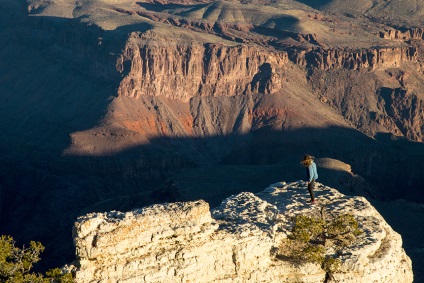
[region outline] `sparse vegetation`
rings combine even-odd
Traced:
[[[342,251],[346,247],[354,244],[358,236],[362,233],[356,220],[353,215],[349,214],[335,215],[330,214],[326,217],[325,212],[325,206],[323,206],[319,217],[308,216],[304,215],[298,215],[292,218],[293,224],[292,230],[285,241],[280,245],[278,257],[291,260],[298,264],[307,262],[318,263],[326,271],[331,273],[339,271],[341,266],[341,262],[338,256]],[[331,247],[335,250],[330,253],[327,253]]]
[[[11,236],[2,235],[0,238],[0,282],[9,283],[69,283],[74,282],[70,273],[64,274],[59,268],[51,269],[44,274],[32,272],[33,265],[42,259],[38,256],[44,251],[44,246],[39,242],[31,241],[29,247],[24,246],[21,248],[15,246],[16,243]]]

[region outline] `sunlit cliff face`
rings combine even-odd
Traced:
[[[332,277],[331,282],[413,282],[411,262],[402,247],[402,239],[384,220],[380,215],[364,198],[344,196],[336,190],[319,184],[316,193],[319,200],[316,206],[307,205],[306,201],[309,197],[305,182],[286,183],[282,182],[271,185],[266,190],[255,195],[248,192],[243,192],[225,199],[219,207],[210,211],[209,205],[203,201],[183,202],[154,205],[126,213],[119,212],[93,213],[80,217],[75,224],[73,232],[78,258],[74,265],[77,282],[96,282],[100,280],[116,281],[124,279],[128,282],[176,281],[185,280],[217,282],[239,281],[250,282],[320,282]],[[356,218],[362,232],[357,237],[354,244],[342,248],[335,257],[341,262],[339,271],[325,271],[319,264],[307,262],[293,264],[289,258],[277,256],[283,247],[292,226],[290,218],[300,214],[318,218],[323,211],[330,211],[332,215],[349,214]],[[333,247],[326,247],[330,255]]]

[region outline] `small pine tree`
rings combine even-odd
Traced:
[[[43,274],[31,272],[32,266],[40,260],[39,256],[44,250],[44,246],[39,242],[31,241],[29,247],[20,248],[15,246],[15,242],[11,236],[2,235],[0,238],[0,282],[11,283],[69,283],[73,282],[72,275],[70,274],[64,274],[57,268],[48,271],[45,277]]]
[[[325,205],[321,209],[320,217],[314,217],[303,215],[298,215],[292,218],[293,226],[290,233],[285,241],[280,245],[278,257],[281,258],[291,260],[297,263],[311,262],[320,264],[321,267],[328,272],[336,272],[340,270],[341,262],[339,258],[326,255],[327,247],[333,246],[339,252],[344,248],[354,243],[359,235],[362,233],[356,220],[353,215],[348,214],[326,217],[324,213]]]

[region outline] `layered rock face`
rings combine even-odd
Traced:
[[[384,29],[386,30],[380,32],[380,37],[383,38],[393,40],[404,40],[417,39],[422,40],[424,36],[424,29],[422,28],[404,28],[403,30],[393,29]]]
[[[133,37],[127,45],[122,56],[118,59],[117,70],[128,75],[121,81],[118,94],[137,98],[141,96],[159,96],[186,101],[195,96],[233,96],[237,94],[256,93],[272,93],[282,88],[284,76],[284,67],[288,59],[286,52],[271,52],[257,47],[241,46],[228,46],[220,44],[209,44],[203,45],[196,43],[189,45],[168,43],[167,45],[152,45],[135,43],[140,40]]]
[[[319,202],[318,206],[308,206],[305,201],[309,198],[304,181],[290,183],[278,183],[255,195],[251,193],[241,193],[228,198],[217,208],[210,212],[208,204],[202,200],[182,203],[159,204],[128,212],[93,213],[79,218],[75,224],[74,237],[77,253],[76,282],[317,282],[385,282],[412,282],[413,278],[410,259],[404,252],[400,235],[395,232],[364,197],[349,197],[341,194],[336,190],[319,184],[316,192]],[[318,215],[323,205],[332,213],[349,213],[354,215],[363,231],[355,244],[344,249],[339,257],[342,261],[341,273],[328,274],[317,265],[306,263],[299,266],[276,257],[276,251],[289,232],[291,225],[290,218],[299,214]]]
[[[248,95],[283,93],[291,93],[290,86],[299,74],[292,71],[294,65],[308,71],[310,75],[305,83],[311,83],[322,102],[327,103],[334,108],[348,121],[366,134],[374,135],[378,132],[388,132],[418,141],[422,141],[422,128],[417,117],[411,122],[410,116],[421,117],[421,114],[406,114],[388,99],[382,107],[379,86],[388,86],[405,88],[405,80],[399,80],[399,85],[393,85],[392,78],[388,79],[375,76],[374,72],[385,71],[393,69],[409,69],[420,60],[420,44],[411,45],[407,44],[392,47],[380,46],[355,49],[319,46],[317,41],[314,45],[307,41],[305,49],[298,46],[285,48],[280,42],[274,42],[270,39],[253,45],[228,45],[228,42],[211,43],[168,41],[166,47],[162,42],[167,40],[152,32],[132,33],[116,63],[117,70],[123,77],[119,84],[118,95],[147,101],[152,97],[163,97],[184,103],[190,102],[190,116],[184,113],[184,126],[176,125],[165,131],[151,131],[150,135],[162,135],[173,136],[177,131],[172,129],[184,129],[176,135],[200,136],[213,132],[220,133],[229,132],[215,127],[224,123],[220,122],[212,123],[208,120],[203,127],[197,127],[196,118],[199,107],[196,102],[203,99],[202,108],[214,108],[205,97],[242,97]],[[354,86],[350,80],[345,81],[336,71],[340,71],[352,76],[357,76],[359,70],[364,79]],[[326,82],[332,81],[331,85],[317,87],[313,78],[317,74]],[[412,108],[420,109],[420,94],[413,102]],[[360,84],[374,84],[366,93]],[[386,109],[392,108],[399,114],[393,115],[387,113]],[[359,92],[362,101],[354,102]],[[154,114],[146,120],[156,120]],[[269,48],[274,44],[277,49]],[[234,128],[231,124],[226,128]],[[224,119],[216,117],[217,121]]]
[[[407,47],[377,48],[356,50],[328,49],[317,48],[316,50],[306,51],[294,51],[290,56],[295,63],[303,67],[310,68],[316,68],[321,70],[338,69],[342,68],[352,70],[373,70],[379,68],[396,68],[400,66],[402,62],[415,60],[417,56],[417,52],[416,48],[411,46]]]

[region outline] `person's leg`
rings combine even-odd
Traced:
[[[308,182],[308,190],[310,194],[311,200],[312,202],[315,201],[314,192],[313,193],[314,187],[314,185],[315,183],[313,179],[311,182]]]

